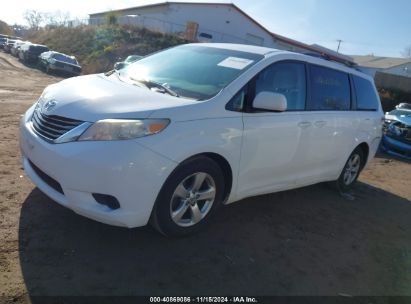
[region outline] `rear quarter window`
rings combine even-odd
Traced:
[[[350,110],[351,98],[351,94],[349,76],[347,73],[343,72],[320,66],[310,65],[310,80],[311,96],[308,108],[310,110],[320,110],[339,111]]]
[[[378,110],[379,106],[379,100],[373,85],[369,80],[353,75],[354,86],[356,93],[356,109],[364,111],[374,111]]]

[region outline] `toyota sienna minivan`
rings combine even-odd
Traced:
[[[132,228],[150,223],[163,234],[175,236],[191,233],[203,226],[222,204],[228,204],[247,197],[305,186],[321,182],[333,181],[340,191],[347,191],[356,181],[361,171],[374,156],[382,136],[383,113],[373,79],[361,72],[343,64],[307,55],[254,46],[227,44],[189,44],[168,49],[148,56],[119,71],[71,78],[48,86],[37,101],[25,114],[21,121],[20,140],[24,170],[38,188],[55,201],[79,214],[107,224]]]

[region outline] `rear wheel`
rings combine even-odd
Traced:
[[[346,192],[351,189],[357,180],[362,169],[365,160],[365,156],[363,150],[358,147],[352,152],[345,165],[337,181],[336,180],[337,188],[342,192]]]
[[[181,164],[170,176],[165,183],[156,201],[152,214],[150,222],[158,231],[167,236],[183,236],[195,232],[207,223],[212,214],[216,211],[223,201],[224,185],[223,174],[220,167],[211,159],[204,157],[196,157]]]

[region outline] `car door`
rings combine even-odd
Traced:
[[[309,88],[310,96],[308,100],[307,108],[302,121],[302,125],[306,126],[305,136],[301,138],[301,146],[304,148],[303,163],[297,183],[300,185],[313,183],[334,178],[340,168],[341,162],[345,162],[346,149],[352,147],[353,133],[353,125],[355,122],[355,115],[350,111],[351,99],[351,89],[349,77],[347,73],[321,66],[315,65],[309,65]]]
[[[304,153],[300,141],[304,131],[300,126],[302,115],[304,111],[306,98],[306,78],[305,63],[293,61],[275,63],[259,73],[250,85],[249,92],[252,97],[248,99],[248,106],[243,116],[244,129],[238,184],[238,197],[242,197],[271,192],[275,190],[293,188],[301,165],[301,154]],[[252,107],[251,99],[259,93],[266,91],[283,94],[287,100],[287,111],[279,113],[278,112],[260,111]]]

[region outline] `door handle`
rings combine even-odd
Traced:
[[[321,127],[325,126],[327,122],[325,121],[316,121],[314,124],[316,125],[314,126]]]
[[[311,126],[312,124],[311,122],[306,121],[298,123],[298,125],[299,127],[305,129],[303,128],[307,128]]]

